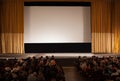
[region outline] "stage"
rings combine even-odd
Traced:
[[[89,57],[96,56],[101,57],[105,56],[103,57],[114,56],[120,56],[120,54],[99,54],[85,53],[27,53],[23,54],[0,54],[0,59],[8,59],[6,60],[10,59],[8,60],[15,59],[20,59],[24,58],[22,59],[30,57],[34,57],[38,58],[42,56],[44,57],[49,56],[50,58],[53,54],[56,60],[59,65],[67,67],[65,66],[69,67],[67,66],[71,67],[69,66],[74,66],[75,64],[76,58],[78,58],[78,56],[85,57],[83,56]]]
[[[41,56],[45,57],[46,56],[52,56],[52,55],[56,57],[54,58],[77,58],[79,56],[83,57],[84,56],[90,57],[93,56],[103,57],[104,56],[120,56],[120,54],[99,54],[85,53],[27,53],[23,54],[0,54],[0,59],[7,59],[5,58],[11,59],[18,58],[16,59],[21,58],[33,57],[33,56],[37,58],[41,57]]]

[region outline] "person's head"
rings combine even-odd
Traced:
[[[120,77],[116,77],[116,81],[120,81]]]
[[[34,74],[32,75],[37,76],[37,73],[35,72],[32,73]]]

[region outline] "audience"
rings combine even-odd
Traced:
[[[46,56],[44,59],[42,56],[39,58],[34,57],[30,57],[23,59],[0,59],[0,81],[65,81],[64,73],[62,67],[58,65],[54,57],[55,56],[50,57]]]
[[[65,81],[64,72],[61,66],[57,64],[57,62],[54,56],[48,57],[49,56],[44,57],[42,56],[38,58],[34,57],[30,57],[23,59],[0,59],[0,81]],[[75,64],[77,68],[81,75],[85,77],[89,81],[120,81],[120,57],[115,57],[117,56],[111,57],[112,56],[106,57],[99,57],[95,56],[91,57],[81,57],[79,56],[76,61]]]
[[[87,77],[88,81],[120,81],[120,57],[115,57],[117,56],[112,57],[108,56],[110,57],[99,57],[95,56],[91,57],[81,57],[79,56],[76,61],[75,64],[81,75],[83,75],[86,79]]]

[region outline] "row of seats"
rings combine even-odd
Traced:
[[[42,56],[38,58],[34,57],[30,57],[22,59],[0,59],[0,81],[65,81],[64,72],[62,67],[58,64],[57,63],[55,58],[53,57],[55,56],[47,57],[49,56],[43,57]]]
[[[87,80],[88,81],[120,81],[120,57],[116,56],[110,57],[112,56],[104,57],[96,57],[98,56],[87,57],[83,56],[85,57],[81,57],[79,56],[76,60],[75,64],[77,68],[81,75],[85,77]]]

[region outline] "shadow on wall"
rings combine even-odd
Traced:
[[[83,23],[84,27],[84,32],[83,30],[84,36],[84,41],[87,42],[91,42],[91,34],[92,34],[91,31],[91,8],[89,7],[83,7],[87,9],[83,9],[83,21],[84,25]],[[90,34],[90,35],[88,35],[88,31]],[[89,39],[90,41],[88,41]],[[88,13],[89,13],[89,14],[88,15]],[[86,22],[87,22],[87,23],[86,24]]]
[[[24,6],[24,37],[27,37],[28,40],[30,40],[30,35],[29,34],[30,34],[30,7]],[[27,35],[27,36],[25,36],[25,35]],[[24,40],[25,43],[25,40]],[[26,30],[26,31],[25,31]],[[27,33],[27,34],[26,34]],[[24,39],[25,39],[25,38]]]

